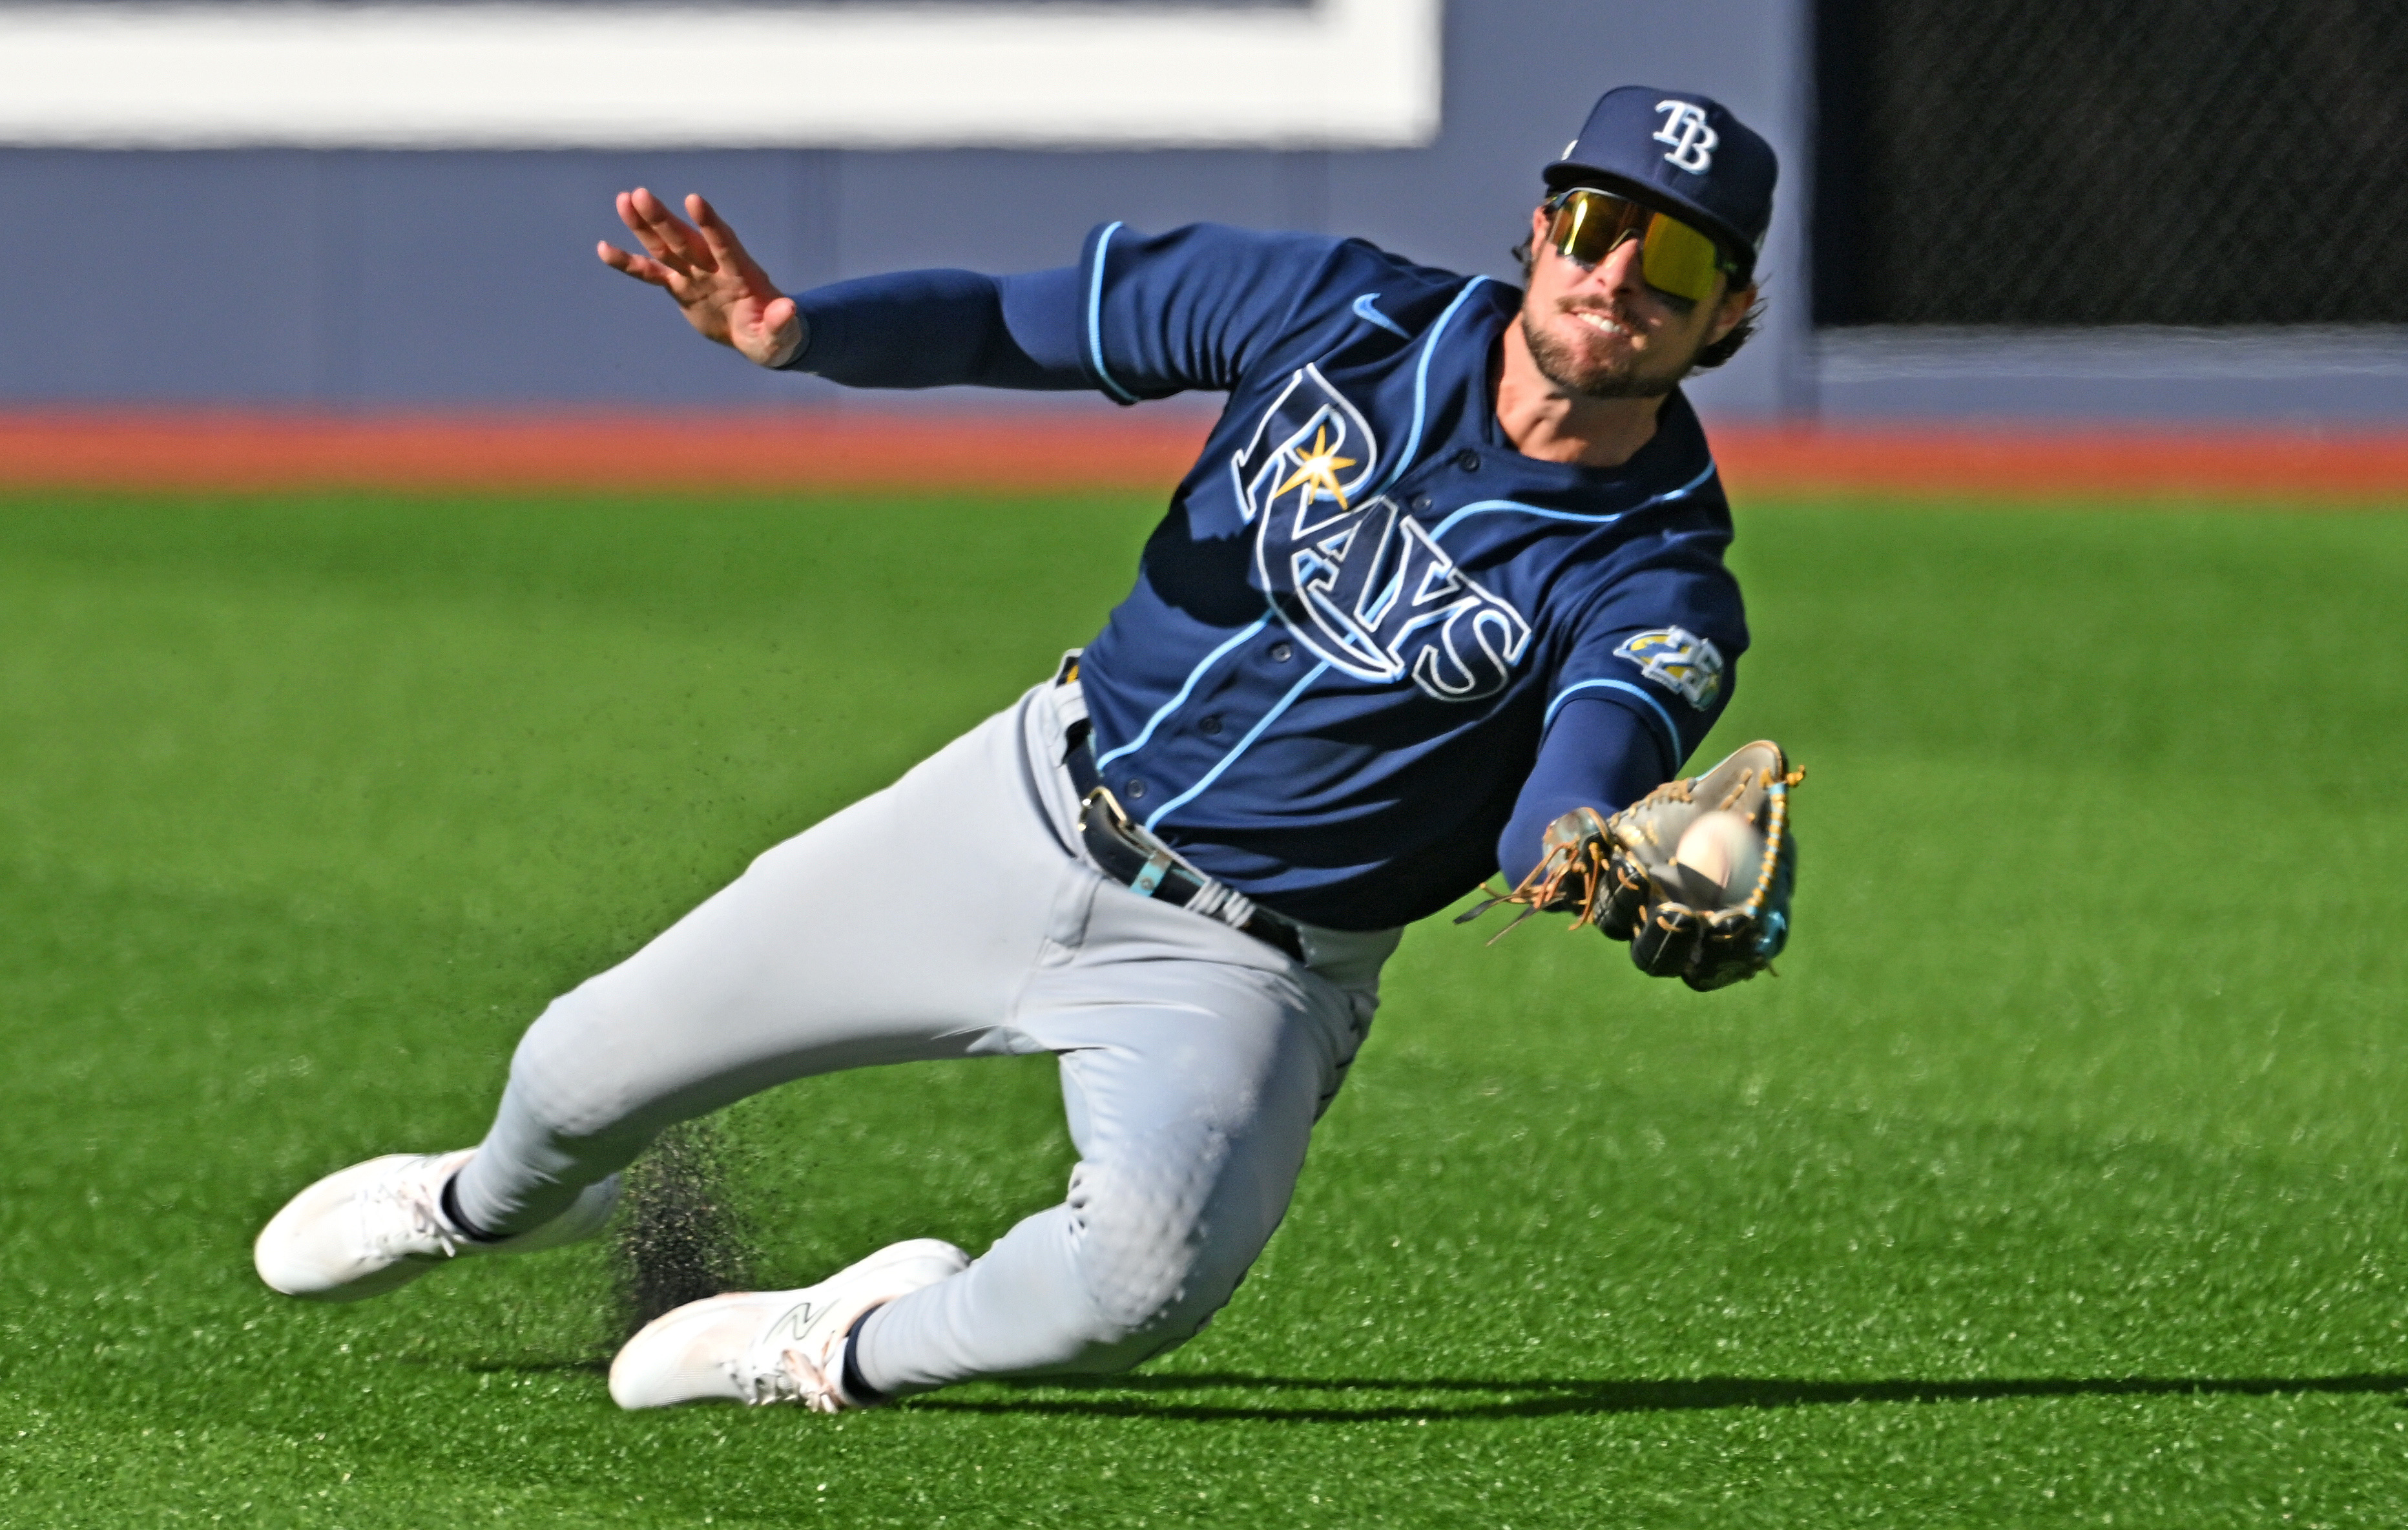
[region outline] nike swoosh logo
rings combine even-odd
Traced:
[[[1377,309],[1374,305],[1379,293],[1371,292],[1358,296],[1352,304],[1352,312],[1366,321],[1403,338],[1411,339],[1409,332]]]

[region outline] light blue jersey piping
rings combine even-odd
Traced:
[[[1681,748],[1681,735],[1670,715],[1657,700],[1637,686],[1618,679],[1597,679],[1581,682],[1567,687],[1549,704],[1542,720],[1542,735],[1563,705],[1578,692],[1592,688],[1605,688],[1626,693],[1645,704],[1661,723],[1665,731],[1668,753],[1672,756],[1672,768],[1676,770],[1686,753]]]
[[[1440,337],[1463,303],[1487,278],[1474,275],[1442,312],[1423,340],[1422,354],[1416,367],[1412,423],[1404,450],[1394,458],[1388,473],[1368,498],[1387,491],[1411,465],[1425,426],[1427,372]]]
[[[1113,233],[1124,225],[1115,220],[1104,227],[1097,237],[1087,306],[1087,326],[1093,369],[1110,396],[1124,404],[1134,404],[1139,400],[1111,377],[1105,363],[1100,335],[1100,306],[1109,242]]]
[[[1162,804],[1144,822],[1143,827],[1150,832],[1166,815],[1191,801],[1204,791],[1251,746],[1301,695],[1305,689],[1331,667],[1325,661],[1314,666],[1218,761],[1188,789]]]
[[[1503,499],[1476,501],[1455,510],[1430,534],[1435,541],[1460,522],[1472,515],[1506,510],[1517,511],[1546,519],[1599,525],[1610,525],[1625,516],[1692,494],[1715,473],[1716,468],[1711,458],[1705,469],[1688,483],[1677,488],[1652,497],[1623,511],[1606,514],[1586,514],[1551,510],[1516,501]]]
[[[1137,736],[1128,743],[1098,757],[1098,769],[1145,745],[1160,724],[1177,711],[1188,699],[1206,671],[1226,655],[1263,630],[1269,619],[1268,615],[1255,621],[1218,645],[1195,666],[1177,693],[1150,717]]]

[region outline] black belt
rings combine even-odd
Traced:
[[[1079,830],[1090,855],[1106,875],[1143,896],[1211,916],[1300,961],[1306,960],[1300,932],[1290,920],[1254,904],[1241,894],[1183,864],[1159,839],[1129,819],[1113,795],[1100,784],[1086,722],[1072,724],[1064,763],[1082,799]]]

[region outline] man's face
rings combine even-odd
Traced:
[[[1642,278],[1641,240],[1628,238],[1589,269],[1556,252],[1548,239],[1549,215],[1542,207],[1532,214],[1533,262],[1521,315],[1523,336],[1542,376],[1565,391],[1594,398],[1651,397],[1666,395],[1690,370],[1700,349],[1727,334],[1744,316],[1756,292],[1753,286],[1733,290],[1718,276],[1713,298],[1698,303],[1649,287]]]

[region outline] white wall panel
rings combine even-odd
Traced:
[[[1439,132],[1441,0],[1320,0],[1308,7],[860,5],[856,6],[124,4],[0,7],[0,145],[115,147],[819,147],[881,149],[937,146],[1391,148],[1427,144]]]

